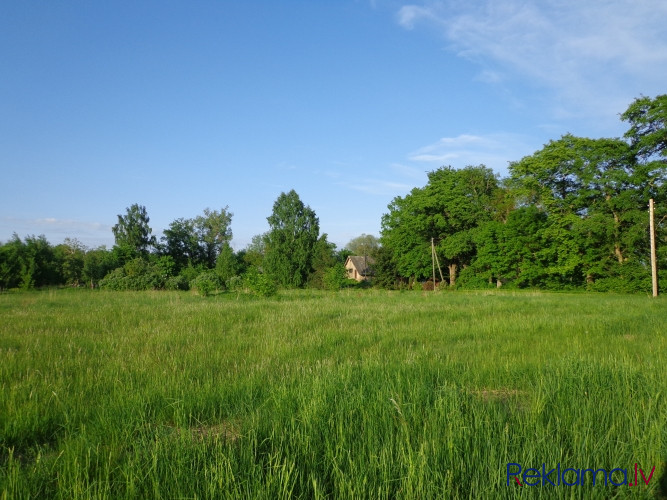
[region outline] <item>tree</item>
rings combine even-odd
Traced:
[[[241,267],[238,258],[229,243],[225,243],[222,248],[216,262],[216,272],[223,283],[226,283],[231,278],[240,274]]]
[[[252,236],[251,241],[244,250],[240,251],[240,258],[244,268],[253,267],[261,271],[263,267],[263,263],[266,250],[266,243],[268,236],[268,232]]]
[[[597,279],[627,275],[623,268],[632,270],[633,276],[637,276],[636,268],[645,262],[647,253],[647,239],[645,235],[646,218],[645,214],[650,188],[656,177],[654,172],[638,163],[632,147],[620,139],[592,139],[576,137],[568,134],[556,141],[551,141],[541,150],[510,165],[510,172],[528,200],[547,214],[547,223],[543,230],[545,246],[540,253],[554,284],[573,286],[595,283]]]
[[[637,156],[644,160],[657,159],[662,159],[663,165],[667,159],[667,95],[660,95],[652,99],[645,97],[637,98],[621,116],[622,120],[629,122],[630,128],[625,135],[630,141]]]
[[[308,287],[322,288],[325,287],[325,276],[328,270],[335,266],[338,262],[336,256],[336,245],[327,240],[327,234],[325,233],[319,237],[313,248],[312,259],[312,269],[308,278]]]
[[[170,224],[169,228],[164,230],[164,234],[162,238],[163,244],[162,252],[172,258],[177,268],[177,272],[191,264],[196,265],[201,259],[201,251],[195,228],[194,221],[190,219],[179,218],[175,220]]]
[[[55,247],[54,251],[61,265],[61,270],[62,276],[66,284],[78,286],[83,278],[84,261],[86,249],[84,245],[76,239],[66,238],[63,243]]]
[[[404,198],[396,197],[389,206],[389,213],[382,217],[382,244],[390,248],[399,273],[404,277],[425,278],[432,275],[431,238],[436,242],[436,250],[442,262],[448,266],[450,285],[454,285],[459,268],[470,264],[475,254],[475,248],[472,231],[479,225],[493,218],[496,212],[494,202],[499,198],[497,192],[499,188],[496,175],[487,167],[480,165],[457,170],[450,167],[443,167],[428,174],[428,184],[423,188],[415,188]]]
[[[361,235],[349,241],[345,248],[350,251],[352,255],[363,256],[368,256],[375,257],[378,249],[380,246],[380,240],[376,236],[363,233]]]
[[[127,248],[132,254],[143,256],[147,255],[151,246],[155,245],[155,237],[151,235],[152,231],[149,225],[149,218],[145,207],[134,203],[131,207],[127,208],[125,216],[118,215],[118,222],[112,229],[115,239],[116,245],[120,248]]]
[[[116,259],[114,252],[108,250],[103,245],[95,249],[89,250],[85,253],[83,271],[83,277],[92,289],[109,273],[122,264]]]
[[[386,289],[395,289],[400,281],[399,273],[395,262],[393,256],[392,250],[386,246],[380,246],[376,254],[374,267],[375,273],[373,280],[374,285]]]
[[[314,211],[309,207],[304,205],[295,191],[291,190],[288,194],[281,193],[274,204],[272,215],[267,218],[270,229],[266,238],[266,251],[263,263],[264,268],[282,287],[301,287],[305,284],[312,267],[313,250],[318,239],[319,233],[319,221]]]
[[[208,208],[204,209],[204,214],[195,218],[193,222],[197,235],[204,262],[208,268],[214,268],[216,260],[224,245],[229,243],[232,239],[231,220],[233,215],[226,206],[219,211],[211,210]]]
[[[0,288],[14,288],[29,289],[37,287],[62,284],[63,280],[60,270],[60,263],[53,248],[43,235],[37,236],[27,236],[23,242],[15,233],[11,240],[0,248]]]

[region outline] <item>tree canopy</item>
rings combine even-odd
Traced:
[[[314,211],[303,203],[296,192],[292,190],[287,193],[281,193],[274,204],[272,214],[267,218],[270,229],[266,236],[266,249],[263,264],[264,270],[275,279],[277,283],[284,287],[290,288],[303,286],[306,282],[312,267],[313,252],[319,236],[319,221]]]
[[[450,287],[480,287],[497,286],[628,291],[650,290],[647,205],[650,198],[655,200],[659,269],[667,268],[667,94],[651,98],[640,96],[620,117],[629,127],[623,138],[588,138],[565,134],[529,155],[509,164],[509,177],[501,179],[483,164],[456,169],[447,165],[428,173],[428,183],[392,200],[382,218],[380,239],[366,233],[354,238],[340,252],[320,230],[317,215],[293,190],[281,194],[274,203],[267,232],[256,236],[247,248],[236,253],[231,246],[231,213],[228,207],[217,210],[206,209],[194,218],[176,218],[163,233],[159,243],[153,235],[146,207],[133,203],[111,228],[116,242],[111,251],[103,247],[90,250],[73,238],[53,247],[44,236],[26,236],[22,241],[17,234],[0,246],[0,289],[63,285],[134,289],[160,288],[185,289],[192,283],[202,294],[228,286],[272,290],[276,284],[286,288],[307,286],[337,288],[345,284],[342,262],[349,253],[374,256],[375,285],[393,287],[430,279],[433,271],[432,248]],[[667,273],[662,272],[660,288],[667,286]]]

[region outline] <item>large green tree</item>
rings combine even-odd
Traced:
[[[131,254],[144,256],[147,255],[151,247],[155,245],[155,238],[152,234],[152,230],[149,225],[150,219],[147,213],[146,207],[135,203],[126,209],[126,215],[118,215],[118,223],[111,228],[115,238],[116,246],[122,249],[127,249]]]
[[[161,250],[163,254],[172,257],[178,271],[189,264],[196,265],[201,259],[202,255],[193,220],[191,219],[180,218],[173,221],[168,228],[164,230],[162,240],[163,242]]]
[[[286,288],[302,287],[306,282],[312,267],[313,251],[319,236],[319,221],[314,211],[303,203],[296,192],[292,190],[288,193],[281,193],[273,205],[273,213],[267,218],[270,228],[266,238],[266,249],[263,264],[264,270],[275,279],[278,284]]]
[[[354,255],[375,257],[380,245],[380,240],[376,236],[364,233],[350,240],[344,248],[348,250]]]
[[[510,172],[523,193],[525,201],[544,211],[548,221],[543,230],[543,240],[547,243],[540,253],[554,286],[574,286],[591,285],[599,279],[633,276],[635,280],[646,262],[647,249],[646,226],[646,209],[653,173],[640,165],[632,147],[621,139],[591,139],[565,135],[559,140],[551,141],[536,153],[510,165]]]
[[[231,221],[233,214],[225,207],[218,211],[207,208],[203,210],[203,215],[196,217],[193,221],[198,238],[204,262],[210,268],[215,267],[216,260],[225,245],[232,240]]]
[[[459,268],[470,264],[475,254],[473,230],[486,221],[491,220],[496,212],[495,200],[501,199],[498,195],[499,186],[497,177],[490,168],[480,165],[457,170],[451,167],[444,167],[428,173],[428,184],[423,188],[414,188],[408,196],[395,198],[389,206],[389,212],[382,217],[382,243],[391,249],[399,273],[404,277],[425,278],[432,274],[431,239],[435,242],[439,259],[447,266],[450,285],[454,285]]]
[[[211,269],[216,266],[216,261],[229,244],[232,238],[231,221],[233,215],[226,207],[218,211],[206,208],[201,215],[191,219],[180,218],[173,221],[165,231],[162,239],[161,254],[172,257],[178,271],[188,266],[201,266]]]
[[[84,262],[86,249],[84,245],[76,239],[66,238],[62,244],[58,245],[54,248],[56,259],[60,262],[62,279],[63,278],[65,283],[74,286],[79,286],[83,279]]]

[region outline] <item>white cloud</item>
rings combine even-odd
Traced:
[[[390,167],[394,172],[404,177],[415,180],[426,182],[426,170],[414,167],[396,163],[393,163]]]
[[[653,95],[663,91],[667,75],[667,30],[664,23],[667,18],[667,3],[662,0],[587,0],[516,0],[444,1],[402,6],[397,15],[397,22],[407,29],[415,29],[421,23],[435,25],[447,41],[450,49],[457,55],[479,63],[483,68],[477,79],[490,83],[504,82],[512,72],[515,79],[527,79],[531,83],[546,86],[554,92],[551,108],[552,116],[585,116],[618,120],[618,116],[638,94]]]
[[[506,175],[508,163],[519,159],[534,152],[534,148],[530,145],[528,140],[521,135],[504,133],[481,136],[477,135],[463,134],[456,137],[445,137],[432,144],[422,147],[407,156],[411,162],[428,163],[432,169],[449,164],[456,168],[461,168],[466,166],[483,164],[502,175]]]
[[[359,191],[368,194],[386,196],[392,196],[403,195],[410,191],[415,185],[399,182],[374,178],[366,178],[364,179],[360,179],[354,182],[346,183],[337,183],[340,185],[356,191]]]
[[[11,234],[16,233],[22,238],[28,235],[45,235],[51,244],[60,244],[66,237],[77,238],[85,244],[92,247],[104,244],[108,245],[113,243],[111,226],[103,223],[70,219],[60,219],[52,217],[33,218],[35,219],[5,216],[0,218],[0,241],[10,240]]]

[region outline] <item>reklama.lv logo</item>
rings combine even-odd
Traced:
[[[523,468],[519,463],[508,463],[506,469],[506,485],[510,485],[512,477],[515,484],[522,486],[544,486],[548,485],[557,486],[563,485],[568,486],[578,486],[602,484],[606,485],[623,486],[633,487],[638,485],[638,472],[647,487],[653,476],[655,465],[650,473],[646,479],[643,469],[639,468],[637,463],[634,464],[634,484],[632,480],[633,469],[615,468],[608,471],[603,468],[596,469],[590,468],[585,469],[571,468],[561,469],[560,463],[552,469],[547,471],[546,464],[542,464],[541,470],[536,468]],[[628,482],[628,470],[630,470],[630,482]]]

